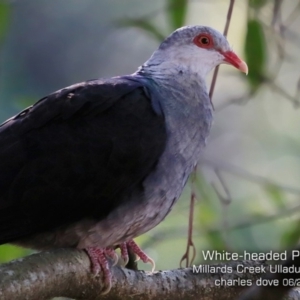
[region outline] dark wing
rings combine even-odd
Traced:
[[[0,126],[0,243],[5,243],[29,235],[81,220],[86,217],[101,219],[127,198],[123,196],[132,192],[155,167],[165,147],[166,135],[164,116],[154,113],[147,89],[140,83],[120,78],[114,78],[103,82],[97,80],[75,85],[59,91],[42,99],[16,116],[8,120]]]

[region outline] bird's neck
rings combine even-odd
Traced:
[[[172,51],[164,51],[159,49],[153,53],[153,55],[138,69],[137,73],[143,75],[150,76],[154,78],[162,80],[171,76],[179,76],[179,78],[186,78],[191,76],[197,79],[204,83],[207,75],[212,69],[214,66],[209,60],[205,59],[205,54],[202,59],[197,58],[196,62],[193,55],[187,56],[187,52],[188,50],[183,47]]]
[[[177,118],[182,118],[182,115],[196,114],[201,114],[203,109],[204,110],[212,111],[211,103],[208,94],[205,79],[200,72],[194,72],[189,68],[182,67],[178,65],[167,62],[161,62],[161,64],[152,64],[150,60],[138,69],[134,75],[140,77],[143,82],[149,87],[152,95],[154,109],[158,112],[161,110],[166,114]]]
[[[178,104],[180,103],[185,105],[188,104],[192,106],[200,102],[206,106],[210,106],[211,104],[208,97],[205,79],[202,72],[199,72],[183,64],[178,64],[171,61],[160,61],[150,59],[138,69],[135,75],[138,75],[148,79],[157,87],[154,89],[160,90],[160,93],[165,93],[169,96],[165,98],[164,102],[173,101],[172,108],[174,105],[174,98]]]

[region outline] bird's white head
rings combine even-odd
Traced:
[[[184,26],[186,27],[179,28],[163,41],[157,50],[153,54],[149,60],[144,64],[140,70],[148,71],[151,73],[162,73],[167,74],[181,72],[195,73],[204,78],[213,68],[222,63],[229,64],[247,74],[248,70],[247,64],[234,53],[227,40],[221,33],[209,27],[203,26]]]

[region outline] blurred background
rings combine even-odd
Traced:
[[[197,252],[195,263],[203,262],[202,250],[255,251],[278,251],[291,248],[298,242],[300,218],[300,113],[299,106],[300,80],[300,0],[240,0],[235,2],[228,37],[233,49],[248,62],[249,75],[245,76],[227,65],[221,66],[213,98],[215,109],[215,120],[213,128],[194,180],[189,182],[180,200],[165,221],[151,231],[136,239],[140,246],[156,261],[157,269],[176,269],[186,250],[191,190],[195,190],[197,197],[194,212],[193,241]],[[188,24],[199,24],[211,26],[223,32],[230,0],[125,0],[20,0],[10,1],[0,0],[0,122],[46,95],[61,88],[84,80],[132,73],[145,61],[158,46],[161,40],[176,28]],[[32,252],[21,248],[5,245],[0,247],[0,261],[4,262]],[[146,265],[140,264],[139,268],[150,269]],[[210,86],[211,76],[206,81]]]

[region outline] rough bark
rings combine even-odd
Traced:
[[[179,269],[167,271],[158,271],[153,273],[141,271],[134,271],[119,267],[111,267],[113,277],[112,290],[105,296],[101,296],[102,284],[101,277],[94,277],[90,271],[90,262],[85,252],[73,249],[61,249],[52,251],[35,254],[0,266],[0,300],[7,300],[42,300],[60,296],[76,299],[92,300],[105,299],[123,300],[130,299],[160,299],[171,300],[182,299],[221,300],[234,299],[246,288],[238,285],[217,287],[214,280],[222,278],[226,280],[235,279],[250,279],[254,282],[261,274],[237,273],[234,268],[239,264],[246,266],[261,266],[263,262],[251,261],[232,262],[228,264],[233,268],[233,273],[229,274],[218,273],[194,274],[192,268]],[[224,266],[224,263],[217,266]]]

